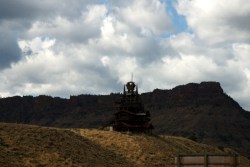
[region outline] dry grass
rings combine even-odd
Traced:
[[[93,129],[60,129],[26,125],[10,124],[0,123],[0,166],[26,166],[30,167],[35,166],[88,166],[101,166],[122,166],[126,167],[133,166],[139,167],[150,166],[173,166],[174,156],[179,151],[183,153],[201,153],[205,150],[208,152],[218,153],[227,152],[232,152],[232,150],[227,149],[223,151],[215,147],[197,143],[193,141],[180,137],[158,136],[149,136],[141,134],[129,134],[116,132],[104,131]],[[249,167],[250,161],[242,156],[241,160],[242,164],[241,167]]]
[[[79,129],[78,132],[79,133],[90,140],[95,142],[101,145],[108,150],[115,152],[130,161],[137,166],[145,167],[158,166],[174,166],[174,157],[178,152],[183,153],[204,153],[205,151],[209,153],[234,153],[234,151],[229,149],[220,150],[219,148],[203,144],[198,143],[188,139],[180,137],[166,136],[151,136],[140,134],[130,134],[117,132],[103,131],[92,129]],[[250,162],[246,157],[241,157],[241,167],[250,167]]]
[[[116,154],[115,152],[109,151],[103,148],[99,145],[80,135],[75,133],[70,130],[64,129],[49,128],[34,126],[23,125],[9,124],[4,124],[0,123],[0,161],[1,167],[6,166],[11,166],[9,167],[18,166],[53,166],[101,166],[99,167],[106,166],[133,166],[132,164]]]

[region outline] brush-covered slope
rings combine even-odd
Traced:
[[[126,167],[133,166],[139,167],[152,166],[173,166],[174,156],[178,151],[182,153],[202,153],[205,151],[213,153],[235,153],[230,149],[221,150],[216,147],[200,144],[191,140],[179,137],[161,136],[148,136],[140,134],[129,134],[116,132],[104,131],[93,129],[61,129],[35,126],[0,123],[0,162],[1,166],[91,166],[122,166]],[[241,167],[248,167],[250,162],[247,158],[241,157]]]
[[[203,82],[199,84],[193,83],[176,87],[171,90],[155,90],[154,92],[143,95],[145,104],[151,111],[152,117],[155,127],[155,132],[161,134],[184,136],[204,143],[225,147],[230,147],[235,149],[245,155],[250,157],[250,113],[243,110],[236,101],[224,93],[219,83],[215,82]]]
[[[86,138],[70,130],[66,129],[60,129],[27,125],[7,124],[0,123],[0,167],[29,166],[47,166],[51,167],[56,166],[87,166],[91,167],[96,166],[112,166],[134,166],[129,161],[113,152],[108,150]]]

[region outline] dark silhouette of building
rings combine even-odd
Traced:
[[[139,94],[138,93],[138,88],[133,81],[131,81],[124,85],[124,89],[123,94],[115,103],[116,112],[114,113],[115,119],[113,125],[113,130],[120,131],[141,132],[148,133],[152,133],[153,126],[150,122],[150,119],[151,120],[149,111],[145,110],[143,105]]]

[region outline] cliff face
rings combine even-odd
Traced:
[[[79,127],[93,128],[100,127],[107,120],[112,116],[113,110],[113,104],[114,100],[119,97],[117,95],[99,96],[91,95],[87,95],[71,96],[70,99],[54,98],[47,96],[42,95],[37,97],[27,96],[22,97],[18,96],[5,98],[0,99],[0,122],[19,123],[31,124],[38,125],[60,127],[74,127],[81,128]]]
[[[250,113],[245,111],[230,97],[224,93],[219,83],[215,82],[203,82],[199,84],[193,83],[176,87],[171,90],[164,90],[156,89],[152,92],[142,94],[141,96],[146,108],[150,110],[152,122],[155,127],[154,133],[158,134],[177,135],[187,137],[200,142],[217,145],[221,147],[232,147],[250,158]],[[0,122],[9,122],[30,124],[59,127],[65,127],[69,128],[73,127],[82,128],[96,128],[100,127],[110,120],[114,111],[113,102],[121,95],[117,94],[99,96],[95,95],[87,95],[71,96],[70,99],[54,98],[47,96],[40,96],[36,97],[28,96],[20,97],[18,96],[0,99]]]

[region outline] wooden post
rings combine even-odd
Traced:
[[[204,158],[204,167],[208,167],[208,156],[206,151],[205,149]]]
[[[180,164],[180,157],[179,150],[178,148],[177,159],[177,166],[175,167],[181,167]]]
[[[238,165],[238,161],[237,163],[238,159],[237,161],[237,156],[235,152],[233,156],[234,156],[234,158],[233,167],[237,167]]]

